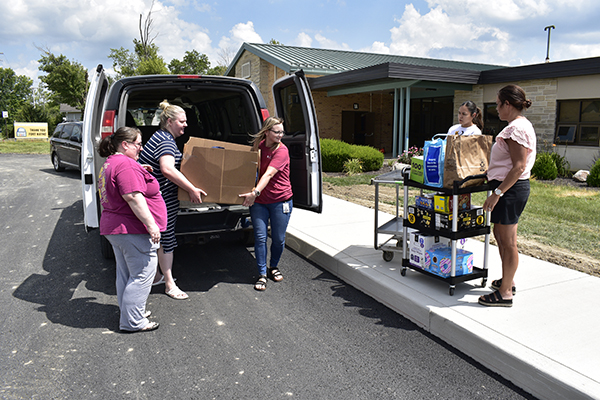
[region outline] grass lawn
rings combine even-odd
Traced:
[[[22,140],[4,140],[0,141],[0,154],[4,153],[25,154],[50,154],[50,146],[49,141],[46,140],[34,139]]]
[[[527,206],[519,222],[518,235],[523,238],[535,241],[541,244],[589,256],[600,261],[600,211],[600,191],[590,189],[545,183],[531,180],[531,191]],[[371,179],[377,175],[364,174],[352,176],[324,177],[324,181],[337,186],[342,186],[362,184],[370,184]],[[482,205],[485,198],[485,193],[473,193],[471,202],[476,205]],[[411,189],[409,196],[413,197],[419,192]]]

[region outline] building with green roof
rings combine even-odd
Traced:
[[[267,102],[270,113],[274,111],[271,90],[272,83],[280,77],[301,70],[308,76],[316,109],[321,137],[339,139],[350,143],[370,145],[394,156],[411,146],[422,147],[424,142],[437,133],[445,133],[457,120],[456,114],[460,104],[467,100],[473,101],[482,109],[485,127],[484,133],[495,135],[507,124],[498,119],[495,104],[497,90],[508,83],[515,83],[522,87],[534,104],[526,113],[536,129],[539,150],[550,149],[556,142],[558,151],[563,151],[571,163],[572,169],[589,169],[598,152],[600,139],[600,57],[515,67],[393,55],[278,45],[243,43],[227,70],[226,75],[248,78],[256,83]]]

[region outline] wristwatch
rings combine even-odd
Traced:
[[[255,197],[259,197],[261,192],[257,189],[256,188],[253,191],[253,195],[254,193]]]
[[[504,193],[498,188],[497,187],[494,191],[494,195],[495,194],[500,197],[502,197]]]

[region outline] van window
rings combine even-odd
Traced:
[[[160,89],[132,89],[127,95],[126,112],[132,116],[137,126],[142,132],[142,141],[146,142],[159,127],[161,110],[158,106],[166,98],[170,103],[182,107],[186,114],[187,122],[185,142],[189,136],[213,139],[249,145],[249,134],[258,131],[256,112],[255,107],[246,91],[233,88],[215,88],[198,86],[187,87],[185,91],[179,86]]]

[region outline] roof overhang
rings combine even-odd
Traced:
[[[480,71],[453,69],[435,67],[413,66],[395,63],[385,63],[374,66],[312,79],[310,81],[311,90],[320,90],[327,91],[328,96],[332,96],[371,92],[385,91],[409,87],[426,91],[432,96],[435,91],[437,96],[449,94],[453,95],[454,90],[471,90],[473,84],[477,84],[480,75]]]
[[[588,75],[595,75],[600,74],[600,57],[580,59],[546,63],[505,68],[493,70],[482,71],[478,84],[482,84],[505,83],[536,79],[550,79]]]

